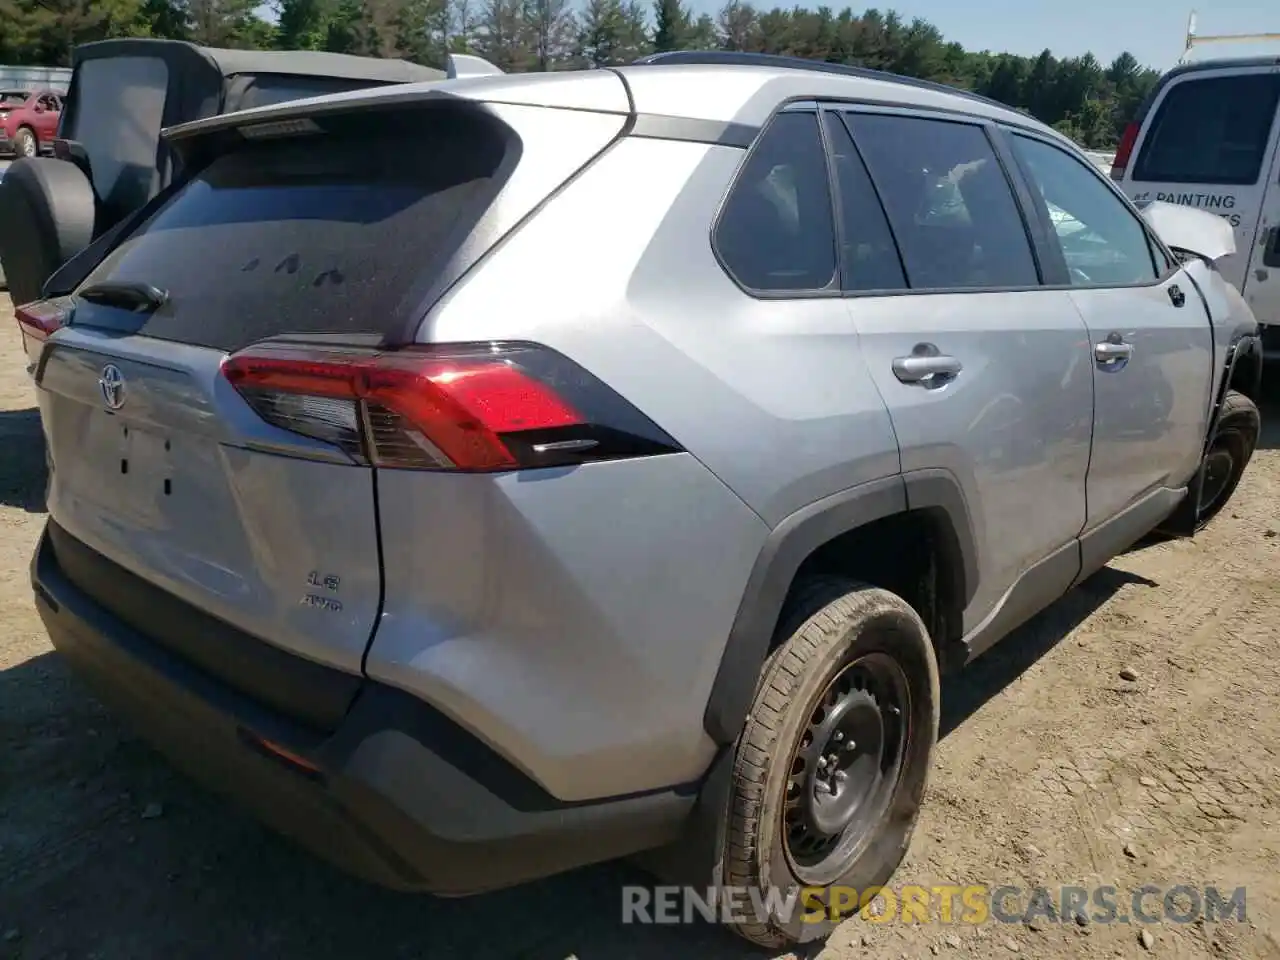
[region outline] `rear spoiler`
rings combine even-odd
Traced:
[[[161,131],[161,138],[181,152],[184,141],[221,130],[266,127],[270,124],[294,122],[299,118],[346,110],[376,101],[383,104],[417,101],[426,98],[451,96],[448,91],[434,89],[452,80],[485,77],[506,76],[502,70],[480,57],[462,54],[449,54],[445,80],[383,85],[315,97],[310,97],[212,116],[167,127]]]
[[[375,104],[387,106],[436,99],[454,100],[458,95],[448,89],[451,81],[506,76],[501,69],[477,56],[450,53],[447,64],[446,79],[374,86],[333,94],[285,101],[260,107],[226,113],[174,125],[161,130],[161,137],[178,155],[184,165],[195,160],[195,153],[205,153],[209,141],[224,140],[236,130],[242,135],[266,137],[303,134],[317,131],[313,118]]]

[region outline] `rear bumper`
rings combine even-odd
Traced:
[[[62,571],[46,530],[32,560],[31,575],[38,609],[56,649],[102,699],[187,773],[239,801],[266,823],[349,872],[386,887],[456,896],[487,891],[666,844],[676,838],[694,804],[693,791],[679,788],[590,803],[565,803],[556,799],[424,703],[388,687],[368,681],[335,731],[321,733],[268,709],[142,635],[86,595]]]

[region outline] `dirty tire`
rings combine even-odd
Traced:
[[[1225,507],[1232,497],[1255,450],[1261,430],[1260,414],[1254,402],[1239,392],[1229,391],[1225,397],[1216,434],[1205,459],[1206,479],[1206,493],[1214,496],[1210,503],[1202,500],[1203,505],[1196,528],[1203,528]],[[1214,464],[1226,472],[1220,489],[1215,492],[1208,487]]]
[[[756,906],[769,903],[762,895],[730,927],[757,945],[777,949],[827,937],[839,921],[857,911],[847,891],[886,885],[905,855],[924,794],[939,722],[939,675],[933,645],[921,618],[905,601],[890,592],[851,581],[824,577],[805,584],[779,630],[782,643],[765,663],[747,721],[737,744],[730,797],[722,877],[731,889],[777,890],[784,901],[795,893],[795,908],[787,915],[754,916]],[[813,720],[828,702],[828,691],[848,691],[867,663],[884,665],[900,679],[901,722],[889,718],[881,741],[901,744],[896,775],[883,777],[885,794],[871,808],[879,810],[856,849],[838,849],[817,871],[800,863],[792,849],[797,812],[787,815],[788,788],[805,736],[815,743]],[[873,714],[884,717],[890,697],[872,698]],[[875,782],[873,778],[857,777],[846,782]],[[869,697],[859,688],[852,698]],[[834,718],[835,708],[821,715]],[[867,690],[880,689],[877,680]]]
[[[22,127],[17,131],[16,142],[16,152],[19,157],[34,157],[38,155],[39,148],[38,139],[32,130],[27,127]]]

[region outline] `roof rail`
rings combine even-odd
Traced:
[[[1014,110],[1008,104],[959,88],[940,83],[868,68],[782,55],[732,51],[711,51],[679,50],[651,54],[634,61],[632,66],[657,64],[690,65],[756,66],[804,70],[893,83],[958,96],[1005,110]]]

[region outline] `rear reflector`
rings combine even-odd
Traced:
[[[67,297],[50,300],[41,300],[28,303],[15,308],[15,317],[23,337],[23,348],[30,359],[33,353],[49,336],[68,322],[71,314],[71,302]]]
[[[223,362],[223,375],[263,419],[277,427],[338,446],[358,462],[386,468],[476,471],[480,472],[576,464],[594,460],[675,452],[679,445],[623,399],[580,367],[553,351],[530,344],[469,344],[419,347],[383,352],[352,351],[270,340],[231,355]]]
[[[1131,122],[1126,126],[1114,157],[1110,177],[1115,181],[1122,181],[1130,161],[1132,152],[1135,145],[1140,126],[1137,122]]]

